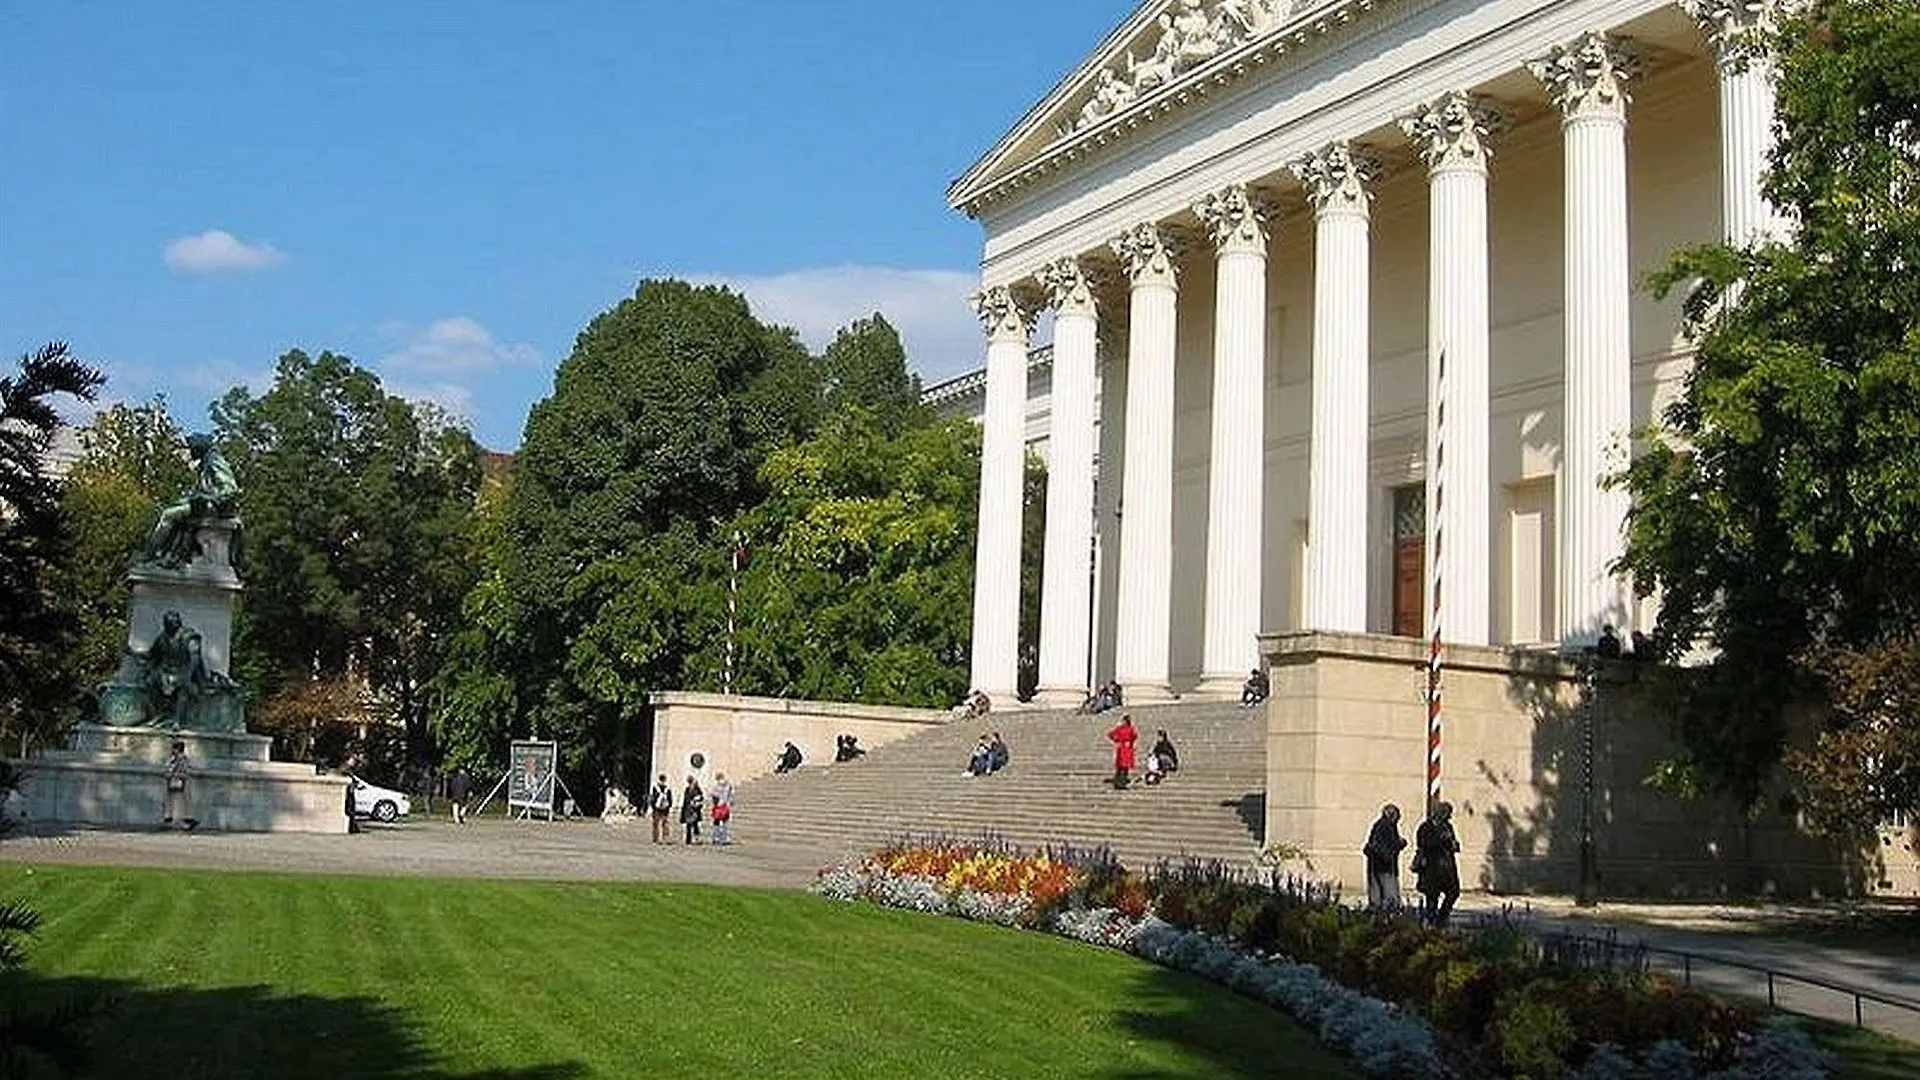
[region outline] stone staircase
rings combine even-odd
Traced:
[[[983,721],[955,722],[889,744],[849,763],[808,762],[793,774],[761,777],[737,787],[734,835],[740,843],[816,853],[822,865],[867,851],[901,834],[945,834],[966,839],[990,835],[1033,849],[1047,844],[1108,845],[1130,866],[1143,868],[1158,860],[1193,855],[1246,863],[1259,853],[1264,816],[1266,713],[1223,702],[1131,707],[1097,716],[1038,710],[994,713]],[[1104,735],[1123,711],[1131,714],[1141,736],[1137,749],[1141,765],[1158,729],[1166,728],[1180,753],[1181,769],[1153,788],[1136,781],[1124,791],[1111,788],[1112,745]],[[1011,764],[996,774],[976,778],[963,775],[970,752],[982,731],[999,731],[1011,748]]]

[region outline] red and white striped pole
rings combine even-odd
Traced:
[[[1444,536],[1442,509],[1444,505],[1445,397],[1443,392],[1446,375],[1445,354],[1443,349],[1438,355],[1435,388],[1434,452],[1431,467],[1433,497],[1428,512],[1433,523],[1430,562],[1430,612],[1426,699],[1428,716],[1427,803],[1429,811],[1441,801],[1443,711],[1442,706],[1442,679],[1443,657],[1442,634],[1442,559]]]

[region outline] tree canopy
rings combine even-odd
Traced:
[[[60,569],[71,546],[71,535],[61,508],[59,484],[48,469],[53,439],[64,423],[56,407],[65,399],[91,401],[104,378],[99,372],[71,355],[63,343],[54,343],[19,358],[17,372],[0,378],[0,596],[6,599],[0,606],[0,734],[19,744],[30,744],[51,735],[61,727],[74,683],[73,650],[76,634],[72,609],[60,588]]]
[[[217,436],[242,483],[246,590],[234,656],[249,687],[267,699],[289,688],[311,698],[306,680],[357,678],[403,723],[411,753],[424,757],[428,732],[428,685],[458,624],[463,599],[475,582],[473,513],[481,472],[481,452],[467,431],[436,412],[384,391],[379,378],[341,355],[292,351],[279,358],[272,385],[259,395],[237,386],[212,407]]]
[[[1783,749],[1783,707],[1820,682],[1815,652],[1874,648],[1920,629],[1920,592],[1912,582],[1920,554],[1920,456],[1920,198],[1920,8],[1864,0],[1830,0],[1785,23],[1779,37],[1778,133],[1765,193],[1793,222],[1791,238],[1747,247],[1708,245],[1679,252],[1654,282],[1659,292],[1686,287],[1684,313],[1698,349],[1692,371],[1649,448],[1622,479],[1634,496],[1624,568],[1662,603],[1655,643],[1670,656],[1707,645],[1713,657],[1680,713],[1684,752],[1666,775],[1686,785],[1719,788],[1751,800],[1762,790]]]

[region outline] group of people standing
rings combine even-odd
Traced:
[[[1461,891],[1457,857],[1461,847],[1451,821],[1453,805],[1444,801],[1434,803],[1415,833],[1413,858],[1410,865],[1416,879],[1416,889],[1422,897],[1421,920],[1435,926],[1445,927]],[[1399,855],[1409,844],[1399,833],[1400,808],[1388,803],[1370,829],[1363,851],[1365,857],[1368,907],[1379,912],[1400,909]]]
[[[684,830],[683,844],[691,845],[700,843],[702,821],[710,814],[713,825],[712,844],[723,846],[732,844],[730,832],[731,808],[734,798],[733,788],[724,773],[716,774],[712,787],[704,792],[696,777],[689,774],[678,802],[678,819]],[[676,805],[674,792],[663,772],[648,794],[653,844],[669,843],[670,823]]]

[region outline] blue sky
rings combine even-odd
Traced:
[[[949,183],[1133,9],[1126,0],[975,0],[967,5],[758,0],[345,0],[322,4],[220,0],[15,0],[0,6],[0,346],[14,355],[56,338],[110,372],[109,399],[141,399],[163,390],[190,425],[205,424],[205,402],[236,381],[259,385],[286,348],[335,349],[379,370],[390,388],[461,411],[487,446],[510,449],[580,327],[651,274],[725,280],[743,287],[762,316],[797,326],[817,348],[836,326],[878,307],[904,329],[915,364],[930,381],[978,364],[978,329],[962,303],[978,269],[979,228],[943,204]]]

